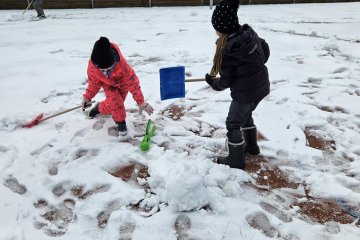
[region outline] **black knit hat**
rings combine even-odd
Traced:
[[[239,28],[239,23],[237,13],[239,6],[239,0],[221,0],[216,6],[212,15],[212,24],[215,30],[221,33],[228,34],[230,34],[236,32]]]
[[[114,64],[115,60],[113,53],[111,50],[111,46],[108,38],[104,37],[100,37],[100,39],[95,42],[91,56],[91,61],[99,68],[108,68],[112,66]]]

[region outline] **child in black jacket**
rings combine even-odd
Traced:
[[[216,51],[211,72],[205,76],[207,82],[214,90],[220,91],[230,87],[232,100],[226,121],[227,133],[227,142],[229,150],[229,155],[225,157],[218,157],[218,163],[225,164],[233,168],[245,169],[245,153],[256,155],[261,152],[257,144],[257,133],[252,116],[252,113],[263,98],[270,93],[270,85],[267,67],[265,65],[269,57],[270,53],[269,47],[265,40],[259,37],[255,31],[247,24],[239,25],[237,14],[239,6],[239,0],[222,0],[217,5],[212,16],[212,24],[218,36]],[[220,74],[220,78],[215,79],[216,74]]]

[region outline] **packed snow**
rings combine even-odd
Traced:
[[[177,239],[211,240],[268,239],[306,240],[311,239],[360,239],[360,26],[359,3],[333,3],[327,4],[255,5],[241,6],[238,13],[240,24],[248,23],[270,45],[271,55],[267,65],[270,74],[271,92],[259,105],[253,114],[259,133],[260,158],[248,157],[248,168],[244,171],[213,163],[216,157],[225,153],[225,121],[231,100],[229,90],[215,92],[204,82],[186,83],[186,98],[160,101],[159,68],[185,65],[187,78],[201,78],[211,69],[216,37],[210,21],[212,12],[208,7],[173,7],[45,10],[46,19],[37,21],[35,10],[29,10],[22,16],[23,10],[0,10],[0,82],[0,178],[0,239],[5,240],[144,239],[166,240]],[[129,136],[123,139],[113,135],[114,122],[109,115],[87,120],[80,108],[44,121],[31,128],[21,128],[22,124],[28,122],[41,113],[48,116],[79,105],[87,85],[86,69],[93,45],[100,36],[105,36],[118,45],[138,75],[145,98],[155,109],[153,116],[139,115],[135,101],[128,95],[126,102]],[[149,152],[141,152],[139,148],[149,118],[155,123],[156,132]],[[101,91],[93,100],[100,101],[105,97]]]

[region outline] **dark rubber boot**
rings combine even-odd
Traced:
[[[35,0],[33,3],[33,7],[34,7],[37,13],[37,17],[41,18],[45,18],[44,9],[43,11],[42,1],[39,1]]]
[[[123,122],[116,122],[117,126],[117,128],[119,136],[126,136],[127,134],[127,130],[126,121],[121,121]]]
[[[229,166],[232,168],[244,169],[246,165],[244,153],[244,141],[240,143],[234,143],[228,142],[229,154],[228,156],[224,157],[218,157],[217,163],[222,164],[224,164]]]
[[[260,149],[257,143],[257,131],[256,126],[253,126],[249,127],[241,128],[245,142],[245,153],[249,153],[251,155],[257,155],[260,153]]]
[[[99,109],[99,103],[97,103],[88,113],[88,117],[92,119],[93,118],[100,114]]]

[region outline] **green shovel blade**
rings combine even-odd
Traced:
[[[145,135],[139,146],[141,151],[145,152],[149,150],[151,141],[151,139],[155,134],[155,129],[156,129],[151,120],[148,120],[147,126],[146,129]]]

